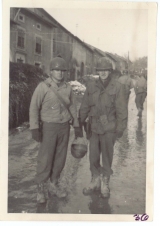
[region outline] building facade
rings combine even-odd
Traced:
[[[38,14],[38,9],[36,12],[31,9],[21,8],[22,9],[15,8],[11,8],[10,21],[10,50],[12,58],[12,61],[21,63],[25,63],[37,66],[42,68],[45,72],[49,72],[49,66],[48,62],[50,62],[51,58],[51,45],[52,45],[51,41],[52,33],[55,27],[53,23]]]
[[[115,58],[99,49],[84,42],[70,32],[42,8],[11,8],[10,11],[10,61],[21,63],[25,63],[33,65],[40,67],[49,75],[49,63],[51,59],[59,55],[64,58],[67,63],[68,70],[66,73],[66,78],[72,80],[76,80],[81,79],[84,75],[91,74],[97,74],[96,70],[97,62],[100,57],[106,56],[112,63],[114,69],[122,67],[123,61],[117,60],[117,55]]]

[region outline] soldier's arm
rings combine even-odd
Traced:
[[[88,114],[90,110],[89,103],[89,99],[88,88],[87,88],[84,94],[84,96],[80,107],[79,114],[80,118],[82,123],[84,123],[86,118],[88,117]]]
[[[147,94],[147,82],[145,80],[144,88],[144,90]]]
[[[134,84],[132,79],[130,77],[130,89],[134,88]]]
[[[70,100],[71,103],[69,109],[72,115],[74,120],[73,121],[73,127],[79,127],[79,121],[78,123],[77,113],[76,102],[74,94],[72,89],[71,87]]]
[[[30,129],[35,129],[39,128],[40,115],[40,111],[45,92],[43,86],[43,85],[41,82],[36,88],[32,96],[30,106],[29,113]]]
[[[117,124],[116,131],[120,131],[122,132],[126,129],[127,125],[128,113],[128,104],[126,100],[125,91],[125,90],[123,86],[125,86],[121,84],[119,87],[119,90],[116,96],[116,110]]]
[[[136,79],[134,86],[135,95],[137,93],[137,89],[138,83],[137,85],[137,81]]]

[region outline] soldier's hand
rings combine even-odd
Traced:
[[[36,129],[32,129],[31,131],[32,133],[32,137],[35,141],[40,142],[41,142],[41,134],[38,128]]]
[[[116,138],[121,138],[123,135],[123,131],[116,131]]]
[[[82,137],[83,137],[83,132],[81,127],[74,127],[75,137],[75,138]]]

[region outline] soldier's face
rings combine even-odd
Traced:
[[[53,70],[49,72],[51,73],[50,74],[51,78],[55,80],[60,82],[64,77],[64,72],[60,70]]]
[[[99,71],[99,75],[102,80],[103,80],[107,79],[110,73],[111,73],[108,69],[107,71]]]

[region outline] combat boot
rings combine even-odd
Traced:
[[[67,194],[66,192],[61,190],[59,186],[58,187],[57,183],[51,182],[49,184],[48,191],[52,194],[50,195],[55,195],[59,198],[64,198],[68,195]]]
[[[96,190],[100,190],[101,183],[100,182],[100,177],[99,176],[97,177],[92,177],[92,179],[88,186],[83,189],[83,194],[85,195],[89,195],[92,191]]]
[[[105,198],[109,197],[110,193],[109,185],[109,181],[110,177],[105,176],[101,176],[101,193],[104,198]]]
[[[37,187],[38,192],[37,195],[37,203],[45,203],[46,201],[45,193],[44,188],[44,183],[40,183],[42,184],[38,184]]]

